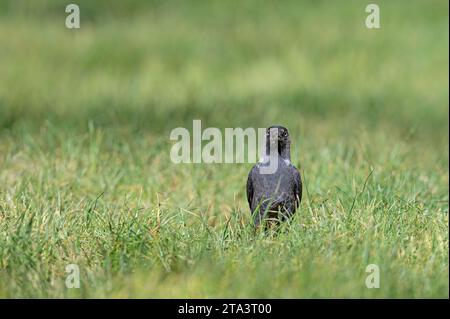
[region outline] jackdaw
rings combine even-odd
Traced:
[[[272,221],[276,224],[289,218],[293,215],[299,206],[302,198],[302,183],[300,174],[296,167],[291,163],[290,150],[290,138],[287,128],[280,126],[271,126],[266,131],[266,140],[265,151],[262,158],[251,170],[248,176],[247,183],[247,198],[251,212],[253,216],[256,228],[264,221]]]

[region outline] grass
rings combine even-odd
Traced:
[[[347,1],[340,5],[326,1],[255,2],[145,1],[77,1],[81,10],[81,30],[66,30],[64,7],[59,1],[5,1],[0,3],[0,213],[0,298],[128,297],[137,298],[195,297],[352,298],[449,298],[448,252],[449,144],[448,127],[448,1],[377,1],[381,9],[381,30],[365,29],[365,2]],[[279,235],[254,233],[245,196],[245,181],[252,164],[176,165],[170,161],[170,131],[178,126],[191,128],[193,119],[202,119],[202,127],[263,127],[280,122],[289,128],[293,140],[292,160],[301,170],[306,188],[300,210]],[[65,288],[65,266],[77,263],[81,272],[81,289]],[[367,264],[380,266],[380,289],[368,289],[365,285]]]

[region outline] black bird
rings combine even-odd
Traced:
[[[247,197],[250,209],[254,217],[255,226],[259,226],[264,220],[273,221],[277,224],[281,221],[288,219],[293,215],[299,206],[302,196],[302,185],[300,173],[295,166],[291,163],[290,152],[290,138],[287,128],[280,126],[270,126],[266,132],[266,149],[262,159],[252,168],[248,176],[247,185]],[[270,167],[275,168],[270,171]]]

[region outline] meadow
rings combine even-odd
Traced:
[[[81,11],[81,28],[69,30],[65,26],[65,2],[54,0],[32,1],[1,0],[0,9],[0,298],[449,298],[449,119],[449,39],[448,1],[376,1],[381,11],[381,29],[366,29],[365,1],[102,1],[75,0]],[[191,129],[193,119],[201,119],[203,127],[265,127],[279,123],[289,128],[292,141],[292,162],[300,169],[304,183],[303,201],[295,217],[278,233],[254,232],[245,193],[246,176],[253,164],[174,164],[170,159],[170,131],[178,126]],[[368,264],[379,265],[381,287],[369,290],[365,284]],[[68,289],[65,284],[68,264],[80,266],[80,289]]]

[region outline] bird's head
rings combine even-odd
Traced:
[[[282,126],[276,125],[275,125],[268,128],[267,127],[266,134],[266,141],[267,145],[276,146],[278,147],[278,151],[281,152],[284,148],[290,144],[290,139],[288,129]]]

